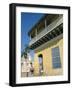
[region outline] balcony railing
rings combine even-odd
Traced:
[[[49,25],[44,28],[46,29],[43,30],[32,39],[31,40],[29,44],[29,46],[30,46],[40,39],[41,38],[51,31],[58,26],[63,23],[63,16],[59,16],[58,18]]]

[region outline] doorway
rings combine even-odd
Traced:
[[[39,67],[39,75],[42,75],[43,71],[43,55],[41,54],[38,55]]]

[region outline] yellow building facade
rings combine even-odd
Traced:
[[[61,34],[61,38],[60,36],[58,40],[58,37],[56,40],[49,42],[48,42],[42,46],[41,46],[37,49],[35,50],[34,63],[34,73],[36,76],[39,75],[39,64],[38,55],[41,54],[43,55],[43,73],[46,77],[46,75],[50,76],[61,75],[63,74],[63,69],[62,71],[63,67],[62,69],[63,65],[62,67],[63,63],[63,38]],[[56,48],[54,47],[59,47],[60,53],[61,67],[62,68],[58,68],[54,69],[52,65],[53,65],[52,62],[52,48]]]

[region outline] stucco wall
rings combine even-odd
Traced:
[[[53,41],[45,45],[42,45],[44,46],[39,49],[35,50],[35,54],[34,63],[34,73],[35,75],[39,75],[39,68],[38,55],[41,54],[43,55],[43,70],[45,75],[50,75],[48,76],[57,75],[62,75],[63,73],[63,69],[62,71],[63,67],[62,69],[63,65],[63,38],[59,38],[59,39]],[[51,49],[55,47],[57,47],[58,45],[60,52],[61,68],[56,69],[52,68],[52,51],[51,53],[52,50]]]

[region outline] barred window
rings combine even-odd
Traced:
[[[54,47],[56,48],[52,48],[52,62],[53,68],[61,68],[61,67],[60,54],[59,47]]]

